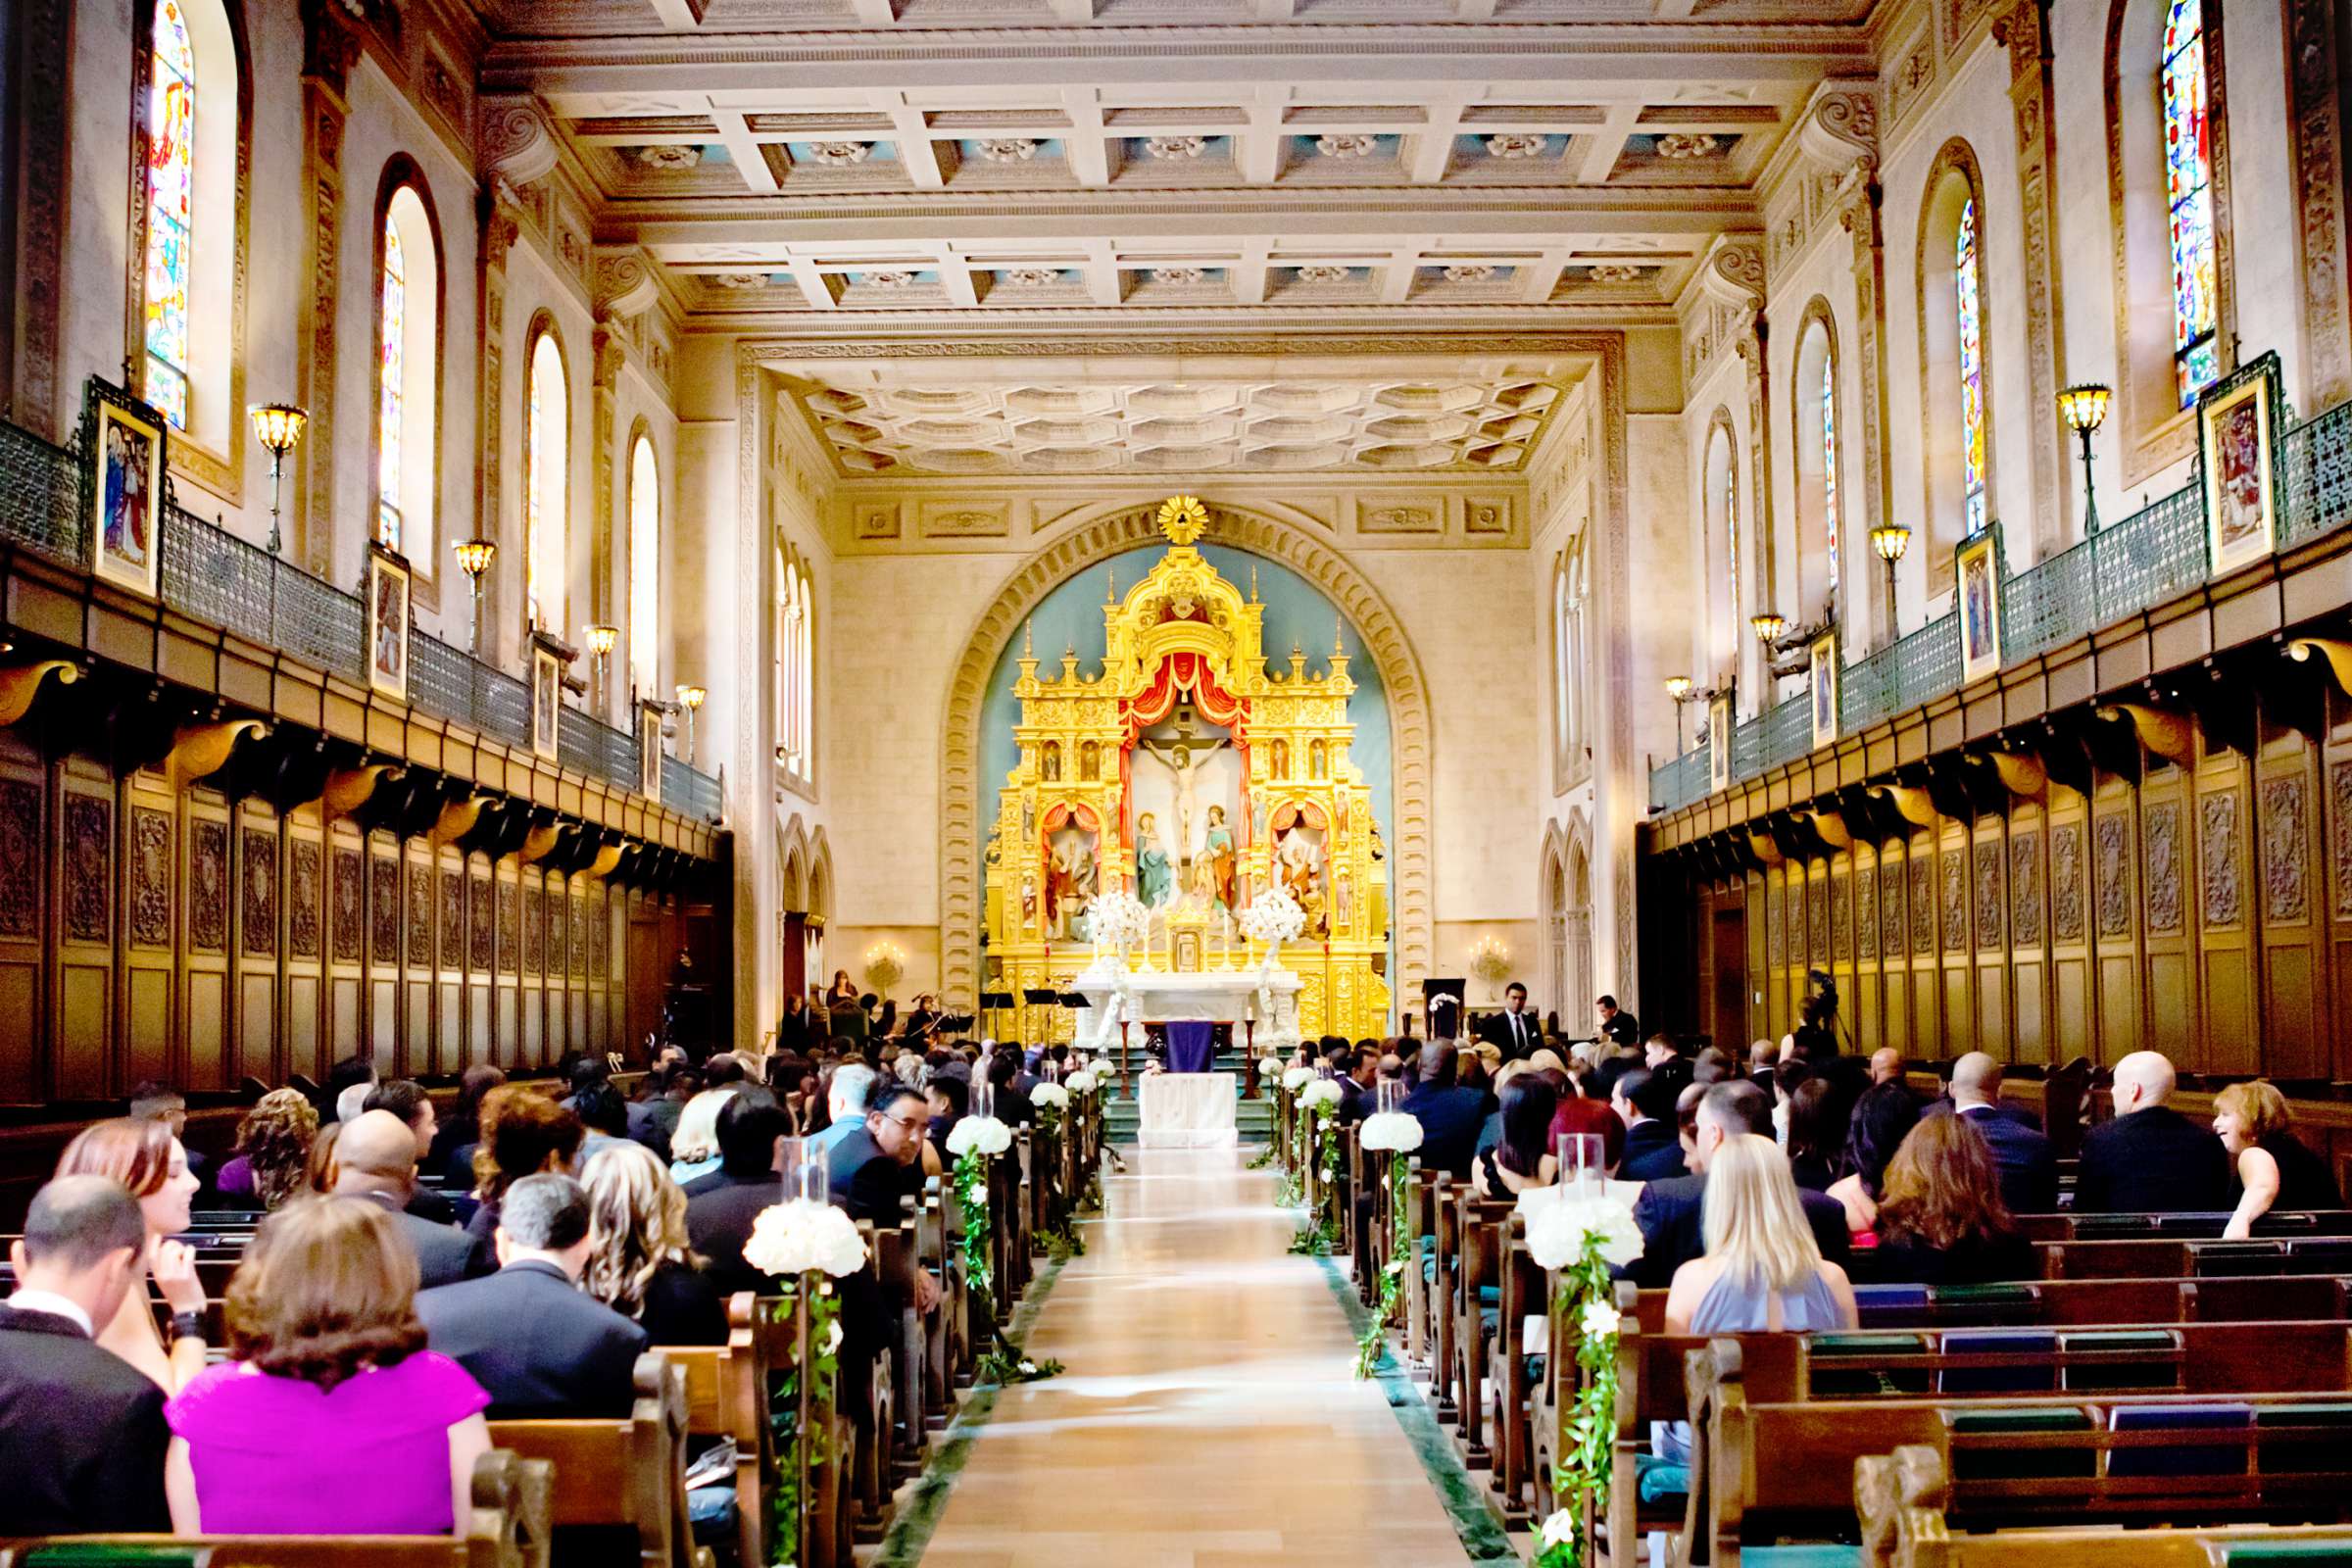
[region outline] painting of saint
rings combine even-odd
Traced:
[[[556,758],[559,748],[559,711],[561,696],[561,665],[555,654],[543,647],[533,650],[532,708],[533,751],[542,758]]]
[[[1174,869],[1159,837],[1154,814],[1148,811],[1139,816],[1136,831],[1136,865],[1140,901],[1148,907],[1157,908],[1168,903],[1174,892]]]
[[[371,688],[398,699],[406,699],[408,680],[407,661],[411,583],[406,568],[372,549],[368,557],[369,674]]]
[[[1084,918],[1096,891],[1097,865],[1093,834],[1071,826],[1054,836],[1047,890],[1047,923],[1064,939],[1080,939],[1084,932]]]
[[[1218,907],[1229,910],[1234,906],[1237,855],[1233,833],[1227,824],[1223,806],[1212,804],[1207,808],[1207,824],[1203,838],[1204,887]]]
[[[1989,532],[1958,547],[1957,564],[1963,679],[1972,681],[1998,670],[2001,661],[1997,558],[1993,536]]]
[[[2222,391],[2210,394],[2200,414],[2211,565],[2217,575],[2268,556],[2276,547],[2277,527],[2272,419],[2278,373],[2275,360]]]
[[[162,479],[162,435],[156,427],[112,403],[100,402],[95,497],[98,514],[92,531],[94,551],[92,568],[99,577],[152,597],[157,593],[160,563],[156,537]]]
[[[2261,531],[2264,519],[2259,403],[2251,398],[2231,407],[2216,418],[2214,438],[2219,461],[2215,527],[2217,545],[2225,553]]]

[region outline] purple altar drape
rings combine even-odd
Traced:
[[[1212,1069],[1214,1046],[1214,1024],[1204,1021],[1177,1021],[1166,1024],[1167,1045],[1166,1070],[1178,1073],[1204,1073]]]

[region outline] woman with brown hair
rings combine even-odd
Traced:
[[[203,1322],[205,1296],[190,1248],[170,1238],[189,1228],[191,1202],[200,1183],[188,1169],[184,1148],[166,1122],[115,1118],[97,1123],[77,1135],[62,1153],[55,1176],[99,1175],[120,1183],[138,1200],[147,1229],[146,1270],[172,1312],[169,1339],[158,1327],[147,1291],[135,1288],[126,1294],[113,1320],[99,1327],[95,1342],[172,1394],[202,1373],[207,1365]]]
[[[175,1530],[182,1535],[448,1535],[470,1511],[471,1471],[490,1446],[483,1414],[490,1397],[458,1363],[426,1349],[426,1334],[414,1309],[419,1266],[393,1214],[370,1202],[342,1197],[298,1200],[264,1223],[229,1284],[225,1310],[232,1360],[207,1370],[167,1404],[166,1417],[174,1435],[166,1458],[166,1488]]]
[[[2254,1222],[2272,1211],[2340,1209],[2341,1193],[2327,1160],[2302,1144],[2289,1129],[2290,1116],[2285,1097],[2268,1081],[2258,1080],[2226,1086],[2214,1101],[2213,1127],[2228,1152],[2240,1193],[2224,1239],[2248,1239]]]
[[[252,1197],[261,1208],[273,1210],[309,1187],[309,1160],[319,1126],[318,1113],[304,1095],[293,1089],[278,1089],[263,1096],[238,1125],[234,1156],[222,1169],[219,1182],[221,1193]]]
[[[478,1207],[466,1226],[486,1255],[492,1245],[502,1198],[514,1181],[543,1172],[569,1174],[585,1135],[585,1126],[575,1113],[528,1085],[507,1084],[492,1090],[481,1100],[480,1140],[472,1159]]]
[[[1984,1137],[1964,1116],[1940,1115],[1922,1119],[1906,1135],[1886,1167],[1877,1213],[1879,1244],[1871,1259],[1870,1280],[1883,1283],[1974,1284],[2028,1279],[2038,1273],[2034,1248],[2013,1222],[2001,1199],[1997,1168]]]
[[[644,1327],[654,1346],[713,1346],[726,1344],[728,1329],[725,1308],[688,1241],[685,1195],[656,1155],[641,1145],[625,1142],[607,1147],[588,1161],[581,1180],[591,1207],[591,1250],[580,1282],[584,1292]]]

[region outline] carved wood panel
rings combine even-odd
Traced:
[[[322,851],[318,842],[298,835],[290,842],[287,882],[288,913],[288,945],[291,957],[315,959],[320,956],[320,938]]]
[[[332,852],[332,940],[333,957],[338,962],[355,964],[361,961],[364,913],[364,862],[359,849],[338,846]]]
[[[250,957],[272,957],[277,952],[278,886],[275,833],[248,826],[241,830],[241,951]]]

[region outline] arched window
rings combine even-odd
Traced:
[[[1821,471],[1823,495],[1822,513],[1828,592],[1834,602],[1839,583],[1840,508],[1838,478],[1838,407],[1835,357],[1825,355],[1821,372],[1819,429],[1822,453]]]
[[[1553,652],[1552,688],[1554,711],[1555,767],[1563,783],[1568,770],[1570,751],[1570,641],[1567,560],[1564,554],[1555,561],[1551,611],[1553,621]]]
[[[1978,532],[1985,522],[1985,444],[1980,278],[1976,203],[1973,196],[1963,203],[1954,242],[1955,317],[1959,355],[1960,417],[1963,458],[1963,509],[1967,534]]]
[[[137,46],[136,79],[142,90],[130,216],[139,265],[125,348],[137,387],[182,438],[173,444],[173,466],[225,496],[239,494],[236,461],[243,435],[240,341],[246,266],[243,203],[248,183],[250,93],[241,35],[241,0],[153,0],[152,25]]]
[[[1557,580],[1558,717],[1562,765],[1571,781],[1583,770],[1586,744],[1586,656],[1585,627],[1586,564],[1584,538],[1580,536],[1566,551]]]
[[[1702,505],[1707,523],[1707,557],[1709,564],[1704,599],[1704,625],[1697,640],[1707,662],[1703,674],[1715,677],[1737,667],[1742,637],[1742,564],[1740,555],[1737,448],[1727,415],[1719,410],[1710,428],[1702,473]]]
[[[629,654],[632,683],[641,692],[660,693],[659,659],[662,633],[660,576],[662,509],[658,464],[651,440],[640,431],[633,447],[630,471],[629,604]]]
[[[196,57],[180,0],[157,0],[152,42],[146,196],[145,395],[175,427],[185,430],[189,420],[191,345],[190,301],[192,279],[196,112]]]
[[[813,779],[813,737],[814,682],[813,634],[814,604],[809,577],[804,566],[798,571],[797,673],[799,719],[798,747],[800,759],[800,775],[805,781]]]
[[[812,779],[813,689],[813,604],[810,580],[805,566],[779,543],[775,551],[776,592],[774,604],[774,666],[778,761],[789,776],[805,782]]]
[[[1827,609],[1837,608],[1840,573],[1842,490],[1838,468],[1840,446],[1837,354],[1827,306],[1818,300],[1808,311],[1797,343],[1793,379],[1795,514],[1795,604],[1776,607],[1795,624],[1803,624]]]
[[[1990,392],[1986,357],[1985,246],[1982,185],[1972,149],[1957,139],[1945,145],[1927,182],[1919,249],[1925,530],[1914,542],[1929,595],[1940,594],[1951,586],[1954,549],[1962,539],[1984,528],[1990,514]]]
[[[2203,21],[2204,0],[2171,0],[2165,25],[2161,71],[2164,147],[2173,271],[2174,362],[2180,406],[2186,408],[2222,373],[2218,350],[2218,273],[2213,194],[2213,161]]]
[[[381,211],[376,378],[377,495],[375,536],[385,547],[407,555],[421,575],[433,572],[439,362],[439,255],[430,212],[416,181],[398,173]]]
[[[564,358],[551,327],[543,326],[535,334],[528,360],[525,445],[526,609],[531,623],[561,636],[564,625],[568,442],[568,392]]]

